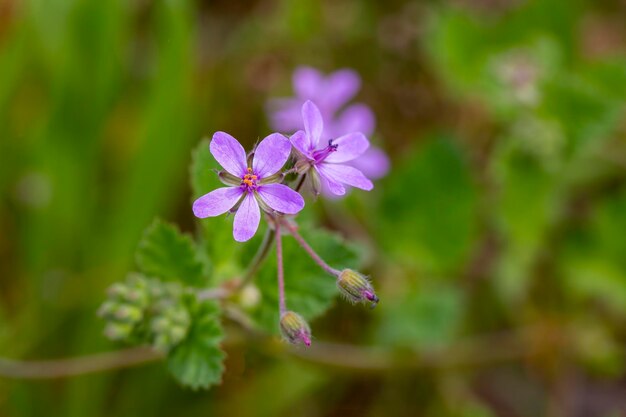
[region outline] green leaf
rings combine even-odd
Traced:
[[[559,211],[560,197],[557,181],[554,174],[546,169],[541,161],[523,152],[516,151],[508,142],[495,151],[492,168],[493,176],[499,180],[497,193],[492,207],[495,224],[504,241],[503,251],[497,262],[495,286],[508,301],[515,300],[524,295],[531,276],[530,269],[545,240],[548,231]]]
[[[288,309],[297,312],[307,320],[311,320],[325,312],[330,306],[337,291],[334,277],[323,271],[304,251],[290,235],[284,235],[283,240],[283,253],[285,273],[285,289]],[[359,251],[354,245],[350,245],[334,233],[318,228],[313,228],[306,224],[300,224],[300,233],[314,250],[330,265],[337,269],[356,268],[359,263]],[[262,301],[252,313],[254,320],[265,330],[272,333],[277,333],[279,317],[278,305],[276,255],[274,249],[268,257],[257,275],[255,282],[260,290],[262,297]]]
[[[191,286],[201,286],[207,284],[204,272],[206,266],[201,260],[195,245],[190,236],[181,233],[176,226],[167,223],[160,220],[155,220],[152,225],[147,228],[139,245],[136,255],[137,264],[143,273],[167,280],[179,280]]]
[[[398,258],[417,266],[421,269],[434,274],[447,274],[458,270],[467,258],[475,241],[477,220],[476,192],[467,163],[457,144],[446,138],[437,138],[429,141],[396,167],[381,187],[384,193],[380,212],[386,214],[375,219],[380,243],[391,250]]]
[[[192,324],[187,337],[168,354],[167,365],[169,370],[179,383],[195,390],[201,388],[206,389],[213,385],[220,383],[224,367],[223,363],[225,355],[219,346],[223,338],[223,333],[219,318],[219,308],[216,302],[212,301],[198,302],[194,295],[189,295],[185,301],[192,318]]]
[[[584,302],[592,300],[601,300],[604,307],[620,314],[626,314],[626,256],[626,241],[623,234],[626,229],[626,218],[624,214],[626,207],[626,189],[616,194],[608,196],[597,202],[590,215],[589,223],[583,228],[571,232],[559,258],[559,266],[564,277],[564,283],[571,298]]]
[[[462,320],[463,304],[463,297],[461,292],[458,288],[451,285],[439,285],[435,286],[415,289],[408,289],[392,303],[382,304],[378,307],[381,318],[378,335],[379,339],[382,343],[394,346],[434,348],[450,344],[456,336]]]

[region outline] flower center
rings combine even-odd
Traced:
[[[333,140],[332,139],[328,141],[328,146],[323,149],[315,151],[312,156],[313,156],[314,161],[317,163],[321,162],[329,156],[332,153],[338,150],[338,144],[333,144]]]
[[[253,175],[252,168],[247,167],[247,172],[243,177],[241,183],[241,185],[245,187],[249,190],[253,190],[257,188],[257,184],[258,176],[254,174]]]

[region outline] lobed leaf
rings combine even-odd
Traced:
[[[205,266],[191,237],[180,232],[177,227],[160,220],[155,220],[152,225],[147,228],[140,242],[136,255],[136,260],[140,270],[146,274],[168,280],[179,280],[190,286],[201,286],[206,284]]]
[[[168,354],[167,365],[169,370],[179,383],[195,390],[202,388],[206,389],[213,385],[220,383],[224,367],[223,362],[226,354],[219,347],[223,337],[223,331],[219,319],[219,307],[215,301],[197,301],[195,296],[189,295],[186,300],[186,304],[192,319],[192,324],[187,337]]]

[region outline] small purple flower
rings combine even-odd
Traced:
[[[264,211],[291,214],[299,212],[304,206],[304,200],[298,193],[285,185],[278,183],[282,178],[282,174],[278,173],[290,156],[291,148],[289,141],[281,134],[273,133],[262,140],[255,149],[251,165],[248,166],[245,150],[235,138],[224,132],[215,132],[210,145],[210,153],[225,170],[219,173],[220,178],[228,187],[219,188],[197,199],[193,205],[193,213],[200,218],[213,217],[229,211],[235,211],[233,234],[235,240],[241,242],[249,240],[257,231],[260,220],[260,206]]]
[[[298,67],[293,75],[293,85],[296,98],[280,99],[271,102],[271,124],[277,130],[285,132],[293,132],[303,128],[299,110],[305,101],[310,100],[316,103],[322,113],[324,120],[331,121],[335,116],[356,94],[360,88],[361,81],[359,76],[355,71],[348,69],[341,69],[326,76],[314,68],[308,67]],[[368,118],[368,123],[373,121],[373,115],[365,105],[357,105],[357,112],[348,113],[351,122],[359,121],[361,116]],[[329,123],[326,127],[329,135],[337,133],[331,131],[333,126]],[[361,126],[350,131],[363,130]],[[354,115],[360,116],[354,119]],[[360,112],[366,110],[365,114]]]
[[[287,133],[291,133],[304,128],[301,113],[302,106],[308,99],[316,104],[325,123],[320,139],[326,141],[353,132],[361,132],[368,137],[374,132],[375,124],[375,116],[369,107],[360,103],[348,105],[349,101],[354,97],[360,88],[361,82],[359,75],[355,71],[348,69],[342,69],[326,75],[311,67],[299,67],[293,74],[293,86],[296,97],[292,98],[277,99],[270,101],[268,111],[270,118],[270,123],[275,130]],[[381,178],[386,175],[389,169],[389,160],[387,156],[380,148],[370,147],[362,156],[346,163],[363,172],[368,177],[374,179]]]
[[[350,186],[370,191],[373,187],[372,182],[364,176],[362,172],[346,163],[351,161],[360,156],[369,148],[369,142],[361,132],[350,133],[325,142],[321,140],[324,127],[321,113],[313,102],[307,100],[302,107],[302,117],[304,121],[304,131],[299,131],[292,135],[290,139],[293,145],[302,156],[296,165],[299,171],[309,171],[315,180],[317,176],[322,182],[324,187],[336,195],[344,195],[346,191],[344,185]]]

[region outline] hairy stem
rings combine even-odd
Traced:
[[[298,232],[296,226],[291,224],[288,222],[284,222],[283,225],[287,228],[289,232],[296,240],[300,245],[315,262],[323,269],[330,274],[336,276],[340,274],[339,270],[333,268],[324,261],[311,247]]]
[[[283,255],[282,248],[282,239],[280,231],[280,223],[278,220],[275,227],[276,235],[276,244],[277,266],[278,289],[279,303],[279,311],[281,315],[287,311],[286,306],[285,294],[284,277]]]

